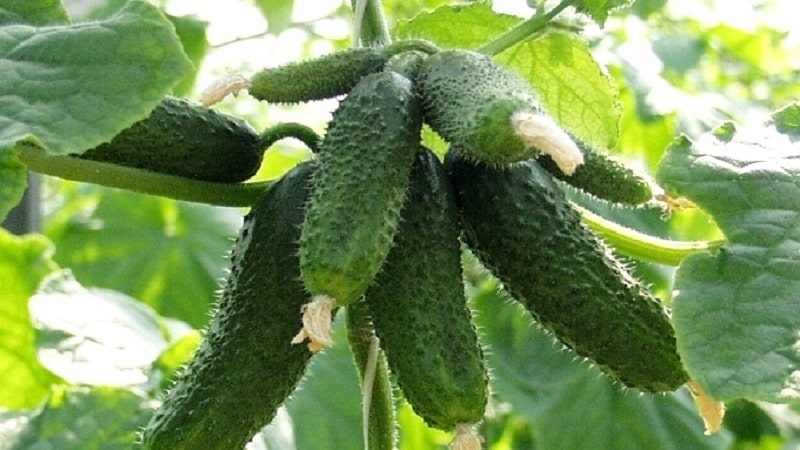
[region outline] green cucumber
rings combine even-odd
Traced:
[[[402,52],[418,50],[428,54],[439,50],[429,42],[418,40],[405,40],[395,42],[384,47],[369,47],[344,50],[308,60],[261,70],[250,79],[248,90],[251,95],[260,100],[276,103],[292,103],[326,99],[346,94],[365,76],[382,70],[391,57]]]
[[[360,298],[380,268],[391,246],[396,231],[414,157],[419,144],[421,123],[420,108],[409,79],[391,70],[365,76],[343,101],[335,112],[328,131],[322,142],[319,158],[319,169],[315,173],[312,192],[300,240],[300,262],[302,278],[308,291],[314,296],[332,298],[337,306],[344,306]]]
[[[562,130],[542,111],[539,99],[527,82],[511,71],[499,65],[486,55],[466,50],[447,50],[429,56],[422,65],[418,78],[418,90],[422,99],[426,122],[448,142],[476,160],[494,164],[505,164],[535,157],[541,152],[551,154],[565,173],[571,173],[582,161],[581,152],[566,132]]]
[[[193,179],[216,182],[241,182],[255,174],[262,162],[263,152],[258,135],[246,122],[219,112],[193,104],[186,100],[167,96],[152,112],[149,116],[124,130],[109,142],[75,156],[82,159],[105,162]]]
[[[432,152],[423,148],[415,161],[408,196],[402,211],[402,220],[393,246],[382,269],[365,295],[381,346],[386,353],[389,365],[410,405],[429,425],[442,430],[452,431],[460,424],[472,424],[481,420],[486,405],[488,378],[481,349],[464,292],[461,266],[460,227],[453,197],[441,164]]]
[[[651,200],[653,195],[649,182],[622,163],[610,157],[601,151],[575,139],[584,155],[584,164],[578,167],[572,175],[568,176],[562,173],[551,158],[547,155],[541,155],[538,159],[539,164],[553,176],[585,192],[607,201],[632,205],[637,205]]]
[[[634,279],[606,245],[581,223],[579,214],[570,207],[564,195],[548,173],[533,159],[503,169],[472,162],[452,148],[445,160],[462,217],[465,240],[479,258],[503,283],[511,295],[523,304],[536,320],[576,353],[593,361],[607,373],[628,386],[651,392],[674,390],[686,382],[687,377],[676,349],[674,334],[666,308],[644,285]]]
[[[312,354],[305,347],[289,345],[290,340],[300,325],[299,308],[310,299],[299,280],[299,267],[297,243],[313,167],[310,162],[296,167],[269,189],[246,217],[232,254],[231,271],[211,323],[206,331],[205,339],[191,361],[182,370],[143,432],[142,441],[144,448],[155,450],[178,450],[187,449],[226,450],[241,449],[264,426],[272,419],[277,409],[296,387]]]

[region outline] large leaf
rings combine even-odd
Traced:
[[[138,430],[145,425],[152,411],[147,399],[132,391],[107,387],[101,388],[70,387],[56,389],[42,408],[32,411],[25,415],[17,414],[0,414],[0,429],[4,430],[0,447],[4,450],[58,449],[63,450],[115,450],[132,449],[136,440]]]
[[[659,179],[671,194],[686,197],[712,215],[729,242],[716,254],[697,254],[684,260],[676,274],[673,313],[678,345],[688,371],[712,396],[724,400],[741,397],[778,402],[795,401],[800,397],[800,230],[800,147],[797,122],[800,106],[794,105],[776,115],[775,123],[762,126],[737,127],[727,124],[693,142],[681,137],[668,149],[661,164]]]
[[[5,0],[0,7],[0,25],[6,24],[21,23],[32,25],[54,25],[67,23],[69,19],[66,11],[62,5],[60,0]]]
[[[36,357],[35,334],[28,311],[28,300],[44,276],[57,268],[51,259],[53,248],[49,241],[40,236],[32,235],[24,237],[16,237],[0,228],[0,310],[0,377],[3,381],[0,385],[0,406],[13,409],[36,407],[45,397],[51,384],[59,380],[40,364]]]
[[[496,59],[526,79],[540,96],[544,107],[559,123],[585,141],[600,147],[611,148],[616,142],[621,111],[617,102],[618,92],[611,80],[593,58],[585,42],[573,34],[554,32],[545,34],[534,40],[526,40],[497,55]],[[478,2],[473,4],[441,7],[432,12],[421,14],[409,21],[399,23],[394,31],[397,36],[429,39],[442,47],[451,48],[474,49],[519,23],[519,18],[494,13],[488,3]]]
[[[0,223],[4,220],[8,213],[23,197],[26,185],[27,171],[24,164],[19,161],[14,151],[0,150]]]
[[[703,425],[686,390],[667,395],[642,394],[614,383],[598,369],[576,359],[574,353],[559,347],[551,336],[531,324],[531,318],[521,307],[499,293],[497,283],[473,271],[470,292],[473,307],[477,309],[476,320],[482,332],[493,377],[493,389],[500,399],[512,405],[513,411],[529,420],[532,425],[537,448],[592,449],[720,449],[725,448],[729,440],[726,432],[710,437],[703,435]]]
[[[152,364],[168,345],[157,317],[151,310],[136,300],[114,291],[102,289],[88,289],[82,286],[66,270],[51,275],[44,281],[39,290],[29,301],[29,307],[37,332],[37,344],[39,358],[43,365],[71,384],[124,387],[129,386],[144,386],[150,381],[149,374]]]
[[[207,323],[209,309],[229,261],[227,255],[242,219],[238,210],[182,202],[121,191],[81,185],[69,194],[55,215],[49,216],[46,231],[58,248],[55,258],[62,266],[71,268],[79,281],[85,285],[104,287],[121,291],[148,304],[162,315],[180,319],[199,329]]]
[[[183,52],[173,26],[158,9],[143,1],[132,0],[119,13],[104,21],[64,26],[35,27],[26,25],[7,25],[0,27],[0,114],[0,148],[10,147],[22,140],[32,140],[56,155],[85,150],[110,139],[120,131],[146,116],[191,67]]]
[[[579,11],[585,13],[595,21],[598,25],[603,26],[611,10],[630,5],[634,0],[574,0],[570,3]]]

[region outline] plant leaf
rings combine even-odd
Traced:
[[[615,384],[597,368],[577,360],[575,354],[558,346],[552,337],[531,323],[531,317],[523,308],[500,293],[498,283],[482,273],[475,274],[474,269],[467,271],[470,282],[469,294],[476,312],[476,322],[483,335],[483,342],[488,347],[487,358],[493,374],[493,390],[500,399],[511,404],[513,412],[526,418],[533,425],[536,448],[622,449],[723,449],[731,442],[725,431],[711,437],[703,435],[703,425],[686,390],[664,395],[644,394]],[[621,433],[620,424],[625,424]]]
[[[134,299],[114,291],[103,289],[88,289],[80,285],[68,270],[49,275],[29,302],[29,309],[37,331],[37,343],[39,359],[44,366],[71,384],[124,387],[131,386],[146,387],[149,381],[149,373],[153,363],[168,345],[158,319],[154,312]]]
[[[739,398],[777,402],[796,401],[800,396],[800,296],[800,145],[795,134],[780,132],[796,130],[793,119],[800,110],[800,106],[794,105],[775,116],[774,123],[739,128],[730,123],[700,137],[696,142],[681,137],[670,146],[661,163],[658,179],[672,196],[685,196],[712,216],[729,242],[716,254],[698,254],[685,259],[676,272],[673,314],[679,351],[690,374],[711,396],[720,400]]]
[[[68,14],[59,0],[5,0],[0,8],[0,26],[7,24],[19,23],[23,23],[31,25],[50,25],[65,24],[69,22]]]
[[[0,223],[4,220],[12,208],[19,203],[24,194],[27,183],[27,171],[25,165],[19,161],[14,151],[4,150],[0,149]]]
[[[242,214],[236,209],[220,208],[86,185],[79,185],[67,193],[64,203],[48,219],[46,232],[57,245],[56,259],[63,267],[70,267],[81,284],[118,290],[147,304],[163,316],[180,319],[200,330],[209,319],[208,312],[229,261],[227,255],[242,221]]]
[[[0,385],[0,406],[12,409],[31,408],[36,406],[46,397],[51,384],[58,382],[58,378],[44,368],[38,361],[35,350],[35,334],[28,311],[28,299],[34,294],[40,281],[44,276],[57,268],[51,257],[53,250],[52,244],[42,236],[30,235],[23,237],[14,236],[0,228],[0,320],[0,377],[3,381]]]
[[[611,10],[627,6],[633,3],[633,0],[573,0],[571,3],[577,10],[586,14],[594,20],[598,25],[603,26]]]
[[[399,20],[392,32],[399,38],[421,38],[431,40],[441,47],[446,48],[474,49],[518,24],[521,20],[516,17],[493,12],[490,3],[481,1],[464,4],[445,5],[429,12],[423,12],[409,20]]]
[[[104,21],[64,26],[35,27],[26,25],[6,25],[1,28],[0,39],[0,100],[0,148],[8,148],[23,140],[34,142],[54,154],[65,154],[95,147],[147,115],[191,67],[183,52],[173,26],[158,9],[141,0],[132,0],[119,13]]]
[[[292,25],[292,16],[294,5],[294,0],[256,0],[255,4],[261,11],[263,15],[268,21],[268,29],[270,33],[276,35],[288,28]]]
[[[545,108],[559,123],[586,142],[605,149],[614,147],[619,133],[619,123],[621,114],[617,88],[592,56],[586,43],[580,38],[572,34],[557,32],[550,32],[532,41],[526,41],[511,48],[497,56],[497,60],[519,73],[531,83],[540,97]]]
[[[62,387],[55,390],[42,407],[25,415],[15,414],[0,414],[0,428],[10,432],[3,433],[2,448],[8,450],[49,449],[70,450],[119,450],[133,448],[137,435],[137,431],[145,425],[152,411],[147,399],[132,391],[109,387]]]

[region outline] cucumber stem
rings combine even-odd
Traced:
[[[393,450],[395,446],[395,416],[391,385],[385,356],[379,347],[379,341],[374,332],[374,328],[365,302],[357,302],[347,306],[347,315],[348,337],[357,368],[362,381],[364,424],[365,450]],[[370,371],[374,372],[370,383]]]
[[[90,183],[186,201],[220,206],[239,207],[250,207],[273,182],[237,183],[223,183],[202,181],[101,162],[47,154],[44,150],[28,144],[16,145],[19,158],[32,171],[70,180]]]
[[[697,253],[712,252],[724,245],[724,241],[720,240],[712,241],[674,241],[656,237],[642,233],[606,219],[574,203],[570,203],[572,207],[580,212],[582,221],[601,236],[608,243],[621,253],[636,258],[647,261],[670,266],[678,266],[685,257]]]
[[[571,5],[572,0],[563,0],[559,4],[549,11],[542,13],[538,13],[478,48],[477,51],[488,55],[495,55],[523,41],[533,35],[542,31],[554,17],[561,13],[566,8]]]
[[[269,148],[276,142],[285,138],[294,138],[300,141],[314,153],[318,153],[321,141],[321,137],[309,127],[303,124],[294,122],[284,122],[267,129],[260,135],[259,142],[259,147],[263,149]]]

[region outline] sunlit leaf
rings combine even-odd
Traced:
[[[51,243],[42,236],[34,235],[17,237],[0,228],[0,311],[0,377],[3,381],[0,385],[0,406],[12,409],[36,407],[46,396],[52,383],[58,382],[58,378],[44,368],[37,359],[35,344],[35,334],[28,310],[28,300],[34,293],[43,277],[57,268],[51,258],[53,250]]]

